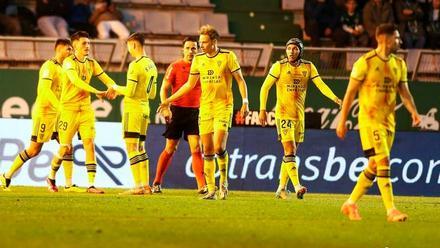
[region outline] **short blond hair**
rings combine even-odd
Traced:
[[[200,27],[199,31],[199,35],[207,35],[209,36],[211,40],[217,40],[221,37],[220,36],[217,30],[211,25],[207,24]]]

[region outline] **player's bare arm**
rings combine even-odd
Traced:
[[[184,95],[186,94],[194,88],[199,78],[199,75],[190,75],[187,82],[176,92],[168,98],[163,101],[162,102],[157,111],[157,112],[161,112],[162,110],[163,109],[168,107],[170,103],[180,98]]]
[[[249,104],[247,90],[247,86],[242,74],[241,70],[238,70],[232,73],[232,74],[236,81],[241,95],[243,100],[242,105],[240,112],[241,116],[243,117],[247,115],[249,111]]]
[[[350,107],[360,87],[362,82],[352,78],[350,78],[349,84],[347,88],[347,90],[342,103],[342,107],[339,120],[336,131],[337,136],[342,140],[344,139],[347,131],[347,126],[345,125]]]
[[[102,72],[98,77],[98,78],[101,82],[107,86],[107,89],[105,97],[109,99],[110,100],[112,100],[116,98],[117,94],[113,86],[116,85],[116,84],[113,79],[112,79],[104,72]],[[100,69],[100,67],[99,64],[95,62],[95,66],[98,65]]]
[[[404,105],[411,115],[412,121],[412,126],[415,127],[419,126],[419,125],[421,121],[420,115],[418,113],[413,97],[409,90],[408,84],[406,83],[400,83],[398,87],[398,91],[401,97],[402,101]]]
[[[165,77],[162,83],[160,91],[160,96],[161,102],[164,102],[167,98],[168,96],[168,92],[170,92],[172,84],[171,86],[171,83]],[[165,107],[161,113],[167,122],[169,122],[170,121],[172,117],[172,113],[169,107],[169,105],[166,109]]]

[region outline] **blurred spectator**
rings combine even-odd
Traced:
[[[92,14],[91,7],[90,9],[90,4],[91,0],[75,0],[75,3],[72,9],[71,14],[69,20],[69,26],[76,31],[84,31],[88,32],[91,37],[97,37],[97,34],[95,26],[90,23],[89,20]]]
[[[403,39],[404,47],[408,49],[415,48],[423,48],[426,40],[425,36],[425,32],[423,24],[423,20],[424,14],[422,8],[416,0],[398,0],[394,2],[395,11],[398,22],[399,31]]]
[[[335,42],[337,47],[353,46],[357,46],[364,47],[368,46],[368,35],[365,30],[362,24],[362,17],[361,12],[357,10],[357,0],[345,0],[345,10],[342,14],[340,20],[341,27],[335,31]]]
[[[125,39],[129,37],[129,32],[125,25],[121,22],[122,18],[122,14],[116,8],[115,4],[108,0],[97,0],[95,5],[95,9],[93,13],[89,20],[93,24],[94,24],[97,30],[98,34],[98,38],[103,39],[109,38],[111,30],[117,35],[119,39]]]
[[[321,37],[332,38],[334,34],[334,30],[338,23],[340,15],[339,11],[337,9],[333,0],[306,0],[304,6],[305,31],[311,38],[311,46],[320,46],[320,41]]]
[[[376,47],[375,31],[377,26],[383,23],[395,23],[393,13],[393,9],[389,1],[385,0],[371,0],[364,5],[363,14],[363,22],[364,26],[368,33],[370,40],[370,46]]]
[[[17,16],[17,6],[13,5],[10,5],[9,1],[7,0],[0,0],[0,34],[3,35],[21,35],[21,26],[19,20]]]
[[[51,37],[62,37],[66,38],[69,36],[68,29],[68,25],[65,18],[69,16],[73,4],[73,0],[37,0],[36,7],[37,19],[38,26],[43,35]]]
[[[363,9],[365,5],[369,0],[358,0],[357,3],[358,4],[357,9],[362,12]]]
[[[432,0],[418,0],[418,2],[420,5],[424,13],[427,13],[430,8],[430,7],[432,4]]]
[[[432,49],[436,49],[440,48],[440,0],[433,0],[431,4],[427,14],[427,18],[426,27],[428,35],[428,47]]]

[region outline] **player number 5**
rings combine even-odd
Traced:
[[[380,135],[379,130],[374,130],[373,133],[374,139],[375,141],[379,141],[380,139]]]

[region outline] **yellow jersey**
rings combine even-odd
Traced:
[[[75,55],[71,55],[64,60],[63,65],[63,69],[67,71],[71,70],[75,71],[80,79],[89,85],[92,76],[99,76],[104,73],[104,72],[100,65],[96,61],[92,59],[87,57],[82,61],[75,57]],[[66,108],[75,108],[90,105],[91,101],[90,92],[89,92],[78,87],[65,75],[63,79],[61,97],[61,104]]]
[[[299,65],[295,66],[289,63],[288,59],[284,59],[272,65],[268,76],[276,78],[276,93],[277,99],[275,112],[276,118],[283,119],[299,120],[304,121],[304,108],[309,78],[314,83],[323,94],[333,101],[337,98],[327,85],[321,79],[316,68],[312,62],[305,60],[300,61]]]
[[[192,75],[200,75],[201,93],[200,105],[206,106],[212,104],[233,105],[232,82],[232,73],[241,69],[236,56],[231,50],[219,49],[215,55],[211,57],[204,53],[197,54],[194,58],[191,66],[190,73]]]
[[[358,81],[362,82],[359,91],[359,127],[367,126],[384,127],[391,131],[395,131],[395,111],[397,91],[400,83],[407,83],[407,69],[405,61],[392,53],[387,61],[378,56],[374,49],[360,57],[354,64],[350,77]]]
[[[61,91],[61,79],[63,75],[63,70],[62,65],[53,58],[48,60],[44,62],[39,71],[39,78],[37,90],[37,98],[36,98],[34,110],[41,114],[47,113],[52,114],[58,112],[59,102]]]
[[[129,94],[125,95],[123,102],[124,106],[124,112],[142,112],[148,115],[150,111],[149,104],[149,99],[150,93],[156,85],[158,74],[157,68],[152,60],[145,56],[143,56],[138,59],[130,63],[127,74],[127,85]]]

